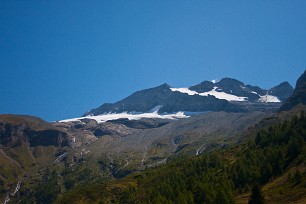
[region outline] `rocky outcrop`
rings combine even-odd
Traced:
[[[145,129],[156,128],[161,127],[171,122],[169,121],[171,120],[160,119],[156,119],[144,118],[140,120],[130,120],[126,118],[124,118],[120,119],[107,121],[110,123],[117,124],[122,124],[130,128],[141,129]]]
[[[135,131],[135,129],[131,128],[124,124],[124,122],[116,121],[100,123],[98,123],[94,120],[85,118],[87,119],[81,119],[81,121],[74,121],[62,123],[53,123],[53,125],[66,132],[73,137],[77,138],[78,141],[82,140],[83,144],[94,140],[94,138],[96,139],[105,135],[123,137]]]

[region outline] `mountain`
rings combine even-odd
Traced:
[[[250,110],[255,111],[260,111],[268,109],[275,109],[275,105],[279,109],[280,104],[285,100],[293,93],[293,89],[288,82],[284,82],[279,85],[267,90],[261,88],[256,86],[247,85],[237,80],[229,78],[224,78],[219,81],[206,81],[188,88],[173,88],[167,84],[163,84],[157,87],[136,92],[124,99],[113,104],[109,103],[104,104],[97,108],[91,110],[82,116],[99,115],[113,113],[121,113],[125,112],[132,113],[147,113],[157,109],[158,114],[172,113],[181,111],[186,112],[224,111],[229,112],[245,112]],[[252,108],[247,107],[252,105]]]
[[[250,190],[257,185],[262,202],[255,203],[305,203],[306,199],[306,190],[305,186],[306,178],[305,169],[306,165],[305,161],[306,157],[305,152],[306,146],[305,139],[305,135],[298,134],[306,131],[306,116],[304,112],[301,112],[292,119],[274,124],[268,128],[258,129],[254,135],[247,141],[238,145],[220,149],[207,154],[197,155],[191,158],[187,158],[181,157],[177,159],[167,161],[167,163],[154,168],[149,168],[144,171],[131,174],[123,178],[104,182],[95,180],[82,185],[77,186],[69,191],[65,192],[56,203],[136,203],[220,203],[224,204],[241,203],[252,203],[247,201],[256,195]],[[126,165],[130,164],[131,160],[127,159]],[[54,183],[52,187],[56,188],[58,184]],[[105,167],[105,163],[99,163]]]
[[[37,117],[20,115],[0,115],[0,200],[4,200],[5,195],[7,200],[9,200],[8,194],[15,195],[18,185],[20,188],[20,181],[25,177],[41,168],[47,164],[55,161],[57,156],[61,155],[69,146],[71,140],[66,132],[64,132],[55,127],[51,124]]]
[[[104,104],[96,109],[91,110],[90,112],[86,113],[86,115],[98,115],[108,113],[136,112],[149,112],[156,107],[161,107],[158,111],[160,113],[169,113],[183,111],[197,112],[212,111],[222,111],[220,110],[237,112],[242,110],[238,105],[232,104],[225,100],[220,100],[212,96],[203,97],[199,95],[190,95],[176,91],[171,90],[171,86],[167,84],[163,84],[157,87],[139,91],[124,99],[120,101],[113,104]]]
[[[296,106],[296,105],[301,104],[306,105],[306,71],[304,71],[304,72],[299,78],[296,83],[296,86],[294,91],[291,97],[288,98],[288,99],[283,105],[280,109],[280,111],[284,111],[289,110]]]

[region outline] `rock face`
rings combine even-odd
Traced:
[[[296,105],[301,104],[306,105],[306,71],[304,71],[304,72],[299,78],[297,81],[296,86],[294,92],[291,97],[288,98],[288,99],[283,105],[280,109],[280,111],[284,111],[289,110],[296,106]]]
[[[268,90],[262,89],[256,86],[247,85],[235,79],[225,78],[217,82],[205,81],[199,84],[186,88],[172,88],[167,84],[163,84],[157,87],[136,92],[124,99],[113,104],[107,103],[84,114],[83,116],[94,115],[98,115],[110,113],[115,113],[130,112],[134,113],[141,112],[149,112],[156,107],[160,107],[157,113],[170,113],[182,111],[187,112],[223,111],[230,112],[245,112],[249,110],[264,110],[267,108],[262,108],[262,104],[269,102],[278,102],[276,110],[280,107],[281,103],[289,97],[293,93],[293,89],[288,82],[284,82]],[[249,106],[252,102],[255,108],[250,108],[245,105]],[[243,102],[245,104],[237,104],[236,101]],[[260,109],[255,107],[261,107]]]
[[[12,147],[19,146],[23,144],[29,144],[30,147],[41,146],[48,146],[50,145],[58,147],[63,146],[68,146],[68,140],[66,133],[56,129],[47,123],[43,121],[38,118],[27,116],[2,115],[0,118],[0,143],[6,147]]]
[[[171,120],[157,119],[146,118],[139,120],[130,120],[126,118],[121,118],[123,119],[113,120],[108,121],[109,123],[118,124],[122,124],[130,128],[139,129],[145,129],[156,128],[161,127],[171,122],[169,121]]]
[[[56,158],[57,155],[69,149],[69,138],[67,133],[60,130],[51,124],[36,117],[20,115],[0,115],[0,181],[1,185],[0,200],[4,196],[12,192],[12,186],[15,186],[17,182],[20,183],[21,178],[36,171],[35,169],[40,169],[48,164],[52,164]]]

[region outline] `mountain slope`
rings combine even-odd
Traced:
[[[101,154],[100,152],[108,153],[109,157],[115,160],[123,156],[131,162],[126,168],[137,169],[141,169],[147,166],[155,165],[166,161],[168,157],[187,155],[191,156],[203,153],[212,149],[221,148],[235,143],[239,141],[241,137],[246,132],[253,128],[254,125],[270,114],[262,113],[264,112],[241,113],[213,112],[198,115],[185,119],[174,121],[159,128],[146,129],[141,131],[133,132],[130,134],[117,140],[114,140],[103,146],[103,148],[97,152],[91,152],[94,154]]]
[[[39,118],[31,116],[11,115],[0,115],[0,191],[0,200],[4,200],[4,196],[9,195],[9,192],[14,192],[15,187],[19,182],[23,176],[27,175],[34,170],[40,168],[46,164],[53,163],[57,155],[69,146],[69,138],[67,134]]]
[[[146,170],[146,171],[131,175],[125,178],[104,184],[98,182],[94,182],[88,185],[78,187],[72,190],[59,199],[59,203],[96,203],[100,202],[111,203],[221,203],[225,204],[230,203],[247,203],[250,197],[250,193],[251,187],[255,184],[260,184],[262,187],[263,194],[267,203],[303,203],[306,199],[306,190],[305,186],[306,176],[305,172],[306,168],[305,157],[304,153],[306,149],[305,140],[305,135],[302,136],[298,133],[306,131],[306,115],[302,113],[291,120],[276,124],[267,129],[263,129],[259,131],[255,139],[244,144],[241,144],[235,147],[196,157],[171,162],[159,167]]]
[[[216,149],[224,148],[239,141],[246,131],[252,131],[254,125],[265,117],[272,115],[262,112],[242,113],[212,112],[209,113],[196,115],[189,118],[177,120],[160,120],[152,119],[130,120],[118,120],[98,123],[94,120],[89,120],[73,121],[66,123],[56,123],[55,126],[65,126],[70,128],[65,130],[78,137],[77,133],[70,132],[76,130],[81,134],[87,134],[90,132],[99,138],[83,146],[77,148],[72,152],[68,152],[68,157],[79,158],[79,159],[69,160],[64,162],[66,166],[82,166],[84,163],[78,163],[78,160],[86,161],[86,169],[100,169],[95,173],[102,174],[102,177],[113,178],[111,177],[119,178],[136,171],[142,170],[147,167],[160,165],[176,157],[188,157],[203,154],[209,151]],[[81,152],[87,152],[86,155]]]
[[[283,105],[280,109],[280,111],[284,111],[292,109],[295,106],[299,104],[306,105],[306,70],[299,78],[297,81],[296,86],[294,92],[291,97],[288,98],[288,99]]]

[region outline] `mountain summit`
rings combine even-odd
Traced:
[[[293,88],[288,82],[284,82],[268,90],[263,89],[257,86],[245,85],[244,83],[232,78],[224,78],[219,81],[204,81],[196,85],[186,88],[174,88],[165,83],[156,87],[143,90],[136,92],[124,99],[115,103],[106,103],[97,108],[91,110],[82,116],[94,116],[104,114],[124,113],[124,112],[136,114],[137,113],[145,113],[157,111],[160,114],[180,112],[196,112],[215,111],[238,112],[243,112],[251,110],[267,110],[267,106],[275,109],[275,106],[280,107],[281,103],[287,99],[293,92]]]

